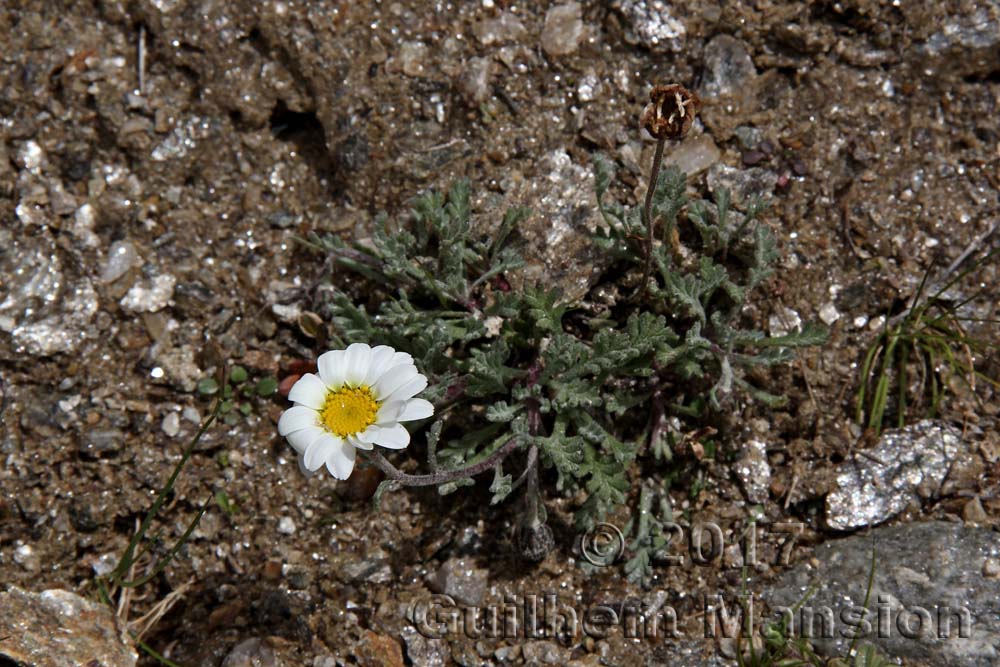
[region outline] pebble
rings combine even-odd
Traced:
[[[731,194],[731,204],[735,209],[744,210],[751,200],[755,197],[767,198],[774,190],[778,180],[778,176],[770,170],[760,167],[741,169],[719,163],[709,169],[707,179],[708,187],[713,193],[720,188],[727,188]]]
[[[436,592],[452,597],[460,604],[475,606],[481,604],[485,596],[488,585],[488,571],[475,567],[470,559],[454,558],[443,563],[431,584],[431,588]]]
[[[729,35],[723,34],[715,37],[705,46],[704,61],[704,73],[700,89],[701,94],[708,99],[718,99],[732,97],[741,97],[752,91],[755,87],[757,72],[745,45],[737,39]]]
[[[94,248],[98,247],[100,240],[94,231],[95,221],[95,214],[93,206],[88,203],[79,207],[74,213],[72,233],[85,247]]]
[[[278,667],[279,663],[274,651],[266,641],[259,638],[252,638],[244,641],[234,647],[222,662],[222,667]]]
[[[149,281],[145,281],[141,284],[132,287],[119,303],[125,311],[132,313],[148,313],[157,312],[167,306],[172,299],[177,278],[169,274],[161,274]]]
[[[571,54],[577,50],[584,31],[581,6],[577,1],[554,6],[547,11],[541,38],[541,44],[546,53],[552,56],[561,56]]]
[[[802,322],[800,315],[795,310],[782,306],[768,317],[769,331],[772,336],[784,336],[801,330]]]
[[[471,106],[477,106],[487,100],[491,94],[490,86],[492,71],[492,59],[485,57],[474,57],[467,61],[458,80],[458,89],[466,102]]]
[[[400,48],[399,59],[401,68],[404,74],[411,77],[423,76],[427,71],[426,63],[429,53],[429,47],[422,42],[416,41],[407,41],[402,44]]]
[[[195,424],[201,424],[201,415],[198,409],[192,406],[187,406],[183,408],[182,413],[183,418],[188,421]]]
[[[638,43],[654,52],[667,52],[678,53],[684,49],[687,31],[684,23],[672,14],[670,4],[662,0],[617,0],[613,5],[626,19],[628,28],[624,39],[630,43]]]
[[[110,283],[116,281],[124,275],[133,267],[138,265],[140,261],[138,254],[133,244],[127,241],[116,241],[109,248],[106,263],[102,272],[100,280],[104,283]]]
[[[528,34],[524,25],[515,15],[509,12],[503,12],[498,17],[485,19],[476,23],[473,27],[473,32],[482,45],[487,46],[500,43],[517,42],[524,40]]]
[[[742,458],[737,462],[735,470],[749,502],[761,504],[768,501],[771,476],[771,469],[767,456],[766,444],[760,440],[754,439],[747,442]]]
[[[834,303],[831,301],[823,305],[820,309],[818,314],[821,321],[828,325],[831,325],[841,318],[841,314],[837,309]]]
[[[698,134],[700,135],[689,136],[677,146],[667,154],[665,163],[676,166],[684,173],[689,176],[702,172],[718,162],[721,157],[721,153],[714,140],[709,134]]]
[[[291,535],[295,533],[296,529],[295,522],[288,516],[280,518],[278,526],[278,532],[287,535]]]
[[[86,457],[97,458],[120,451],[124,442],[124,433],[117,429],[91,429],[84,433],[79,443],[78,451]]]
[[[179,434],[180,430],[179,416],[177,412],[171,411],[162,419],[161,428],[164,433],[171,438],[175,437]]]

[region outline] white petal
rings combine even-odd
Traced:
[[[361,436],[371,430],[371,426],[366,431],[360,434],[347,436],[346,441],[352,446],[358,449],[369,451],[373,449],[373,444],[370,442],[361,440]]]
[[[278,431],[280,435],[285,436],[293,432],[298,431],[311,426],[318,426],[318,412],[311,408],[303,406],[294,406],[283,413],[280,418],[278,424]]]
[[[304,464],[304,456],[298,456],[297,459],[298,466],[301,472],[308,478],[313,476],[316,473],[307,469]]]
[[[414,360],[410,354],[403,352],[395,352],[389,367],[405,364],[414,364]]]
[[[412,398],[417,394],[426,389],[428,382],[427,378],[421,374],[419,374],[410,380],[405,384],[394,391],[385,400],[389,401],[408,400]]]
[[[400,422],[422,419],[432,416],[434,413],[434,406],[427,400],[420,398],[412,398],[405,403],[405,407],[396,419]]]
[[[341,439],[337,446],[331,447],[329,452],[325,460],[325,464],[327,469],[331,475],[338,479],[345,480],[349,477],[355,465],[356,451],[354,447]]]
[[[305,467],[310,471],[314,471],[324,464],[327,457],[333,448],[338,447],[342,444],[343,440],[328,433],[324,434],[312,442],[305,451],[304,462]]]
[[[345,379],[346,383],[352,386],[359,386],[365,378],[370,360],[371,354],[371,350],[370,346],[364,343],[354,343],[349,346],[345,352]]]
[[[305,453],[310,445],[316,440],[328,432],[317,426],[315,426],[292,432],[285,436],[289,443],[300,455]]]
[[[368,371],[364,379],[363,384],[370,386],[374,384],[381,376],[385,370],[389,368],[392,362],[395,352],[391,347],[383,345],[373,347]]]
[[[343,385],[346,367],[345,360],[345,353],[342,349],[341,350],[329,351],[319,356],[317,362],[318,372],[320,377],[329,388],[338,389]]]
[[[375,423],[380,425],[391,422],[398,421],[398,416],[405,406],[405,403],[401,401],[384,402],[376,414]]]
[[[418,375],[417,369],[411,364],[405,364],[400,366],[395,366],[386,371],[373,387],[375,400],[384,401],[395,390]]]
[[[294,384],[289,393],[288,398],[294,402],[317,410],[321,409],[326,399],[327,393],[327,387],[317,375],[309,373],[304,375]]]
[[[410,439],[410,435],[406,428],[399,424],[387,426],[374,427],[377,431],[374,436],[376,444],[386,448],[395,449],[401,449],[406,447],[409,443]]]

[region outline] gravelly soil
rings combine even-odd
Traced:
[[[313,358],[323,347],[297,324],[301,311],[317,308],[329,266],[294,239],[329,231],[364,239],[377,212],[402,213],[415,192],[471,178],[484,225],[507,203],[525,203],[538,211],[523,232],[535,270],[583,298],[600,271],[582,232],[592,211],[570,209],[564,200],[587,198],[593,155],[601,151],[617,162],[616,196],[634,204],[642,195],[652,147],[636,125],[651,84],[678,81],[699,88],[708,103],[694,135],[673,157],[692,160],[694,190],[751,179],[774,191],[769,220],[782,244],[783,264],[746,317],[776,329],[795,317],[831,323],[830,343],[759,379],[792,398],[785,412],[742,406],[722,445],[736,453],[751,436],[766,443],[772,475],[761,521],[801,521],[807,526],[792,559],[830,537],[820,517],[833,466],[850,457],[862,430],[851,422],[858,365],[886,313],[899,311],[932,263],[947,265],[1000,216],[1000,7],[995,3],[756,3],[753,7],[699,2],[665,11],[657,25],[640,11],[652,2],[586,3],[562,32],[547,23],[545,3],[318,3],[156,0],[43,3],[7,1],[0,11],[0,205],[0,389],[3,465],[0,504],[0,582],[32,589],[62,587],[92,595],[92,575],[115,558],[208,408],[194,385],[227,358],[248,367],[253,378],[284,375],[295,360]],[[133,600],[133,618],[188,580],[194,584],[146,639],[184,665],[216,665],[243,639],[268,636],[282,664],[460,664],[513,659],[601,664],[707,664],[712,642],[578,638],[564,646],[538,641],[454,637],[426,642],[406,619],[406,608],[432,591],[443,562],[461,557],[492,600],[556,591],[578,607],[662,598],[683,613],[685,637],[699,637],[701,595],[739,591],[738,568],[664,568],[651,593],[625,583],[617,567],[589,573],[577,566],[567,499],[550,499],[558,549],[537,567],[521,562],[510,547],[514,506],[489,507],[484,488],[442,500],[432,491],[394,493],[377,514],[367,500],[371,480],[304,479],[274,427],[284,400],[256,401],[249,416],[210,432],[178,482],[163,539],[178,535],[204,499],[223,489],[235,508],[230,514],[213,505],[179,561]],[[976,494],[992,523],[999,515],[995,395],[981,382],[980,401],[955,400],[945,413],[983,446],[941,497],[905,511],[901,520],[957,516]],[[738,530],[751,509],[729,463],[686,457],[671,496],[685,517]],[[962,295],[987,285],[974,315],[995,318],[997,268],[993,263],[956,287]],[[766,541],[753,585],[764,586],[779,568],[781,544]],[[997,376],[997,358],[976,359],[983,372]]]

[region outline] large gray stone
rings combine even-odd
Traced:
[[[924,522],[882,528],[863,535],[827,542],[815,549],[814,557],[787,571],[765,597],[772,611],[779,606],[790,608],[802,603],[800,610],[792,615],[796,636],[810,635],[816,650],[827,655],[844,655],[862,618],[869,623],[867,634],[863,633],[857,644],[873,643],[886,655],[953,667],[985,667],[1000,664],[1000,579],[990,567],[1000,556],[1000,535],[995,531],[942,522]],[[862,613],[871,565],[873,542],[876,549],[876,568],[867,615]],[[818,618],[833,620],[824,628]]]

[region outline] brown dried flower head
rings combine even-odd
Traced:
[[[701,106],[701,100],[695,93],[678,84],[654,87],[650,93],[651,104],[645,110],[641,118],[641,124],[655,139],[680,139],[689,131]]]

